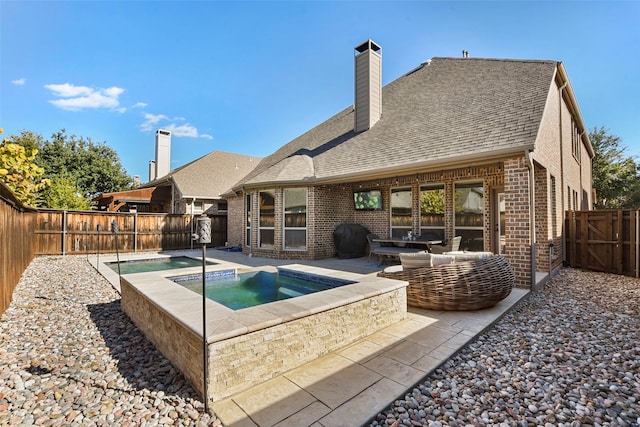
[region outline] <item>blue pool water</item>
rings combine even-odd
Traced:
[[[190,267],[202,266],[202,260],[183,256],[179,256],[175,257],[170,257],[150,259],[120,261],[120,270],[121,274],[126,274],[174,269]],[[118,272],[118,262],[111,262],[106,263],[113,271]],[[216,262],[206,261],[206,265],[215,265]]]
[[[219,272],[209,272],[205,277],[206,297],[231,309],[236,310],[322,291],[355,282],[322,276],[314,276],[288,272],[281,272],[277,273],[260,271],[236,274],[233,270]],[[179,284],[202,295],[202,274],[175,277],[169,278]]]

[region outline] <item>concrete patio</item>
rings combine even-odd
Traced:
[[[528,294],[528,290],[514,289],[508,298],[491,308],[477,311],[459,312],[434,311],[409,308],[407,318],[365,338],[250,389],[213,404],[212,408],[225,426],[351,426],[364,424],[411,388],[496,321]],[[354,259],[330,259],[314,261],[288,260],[275,260],[248,256],[241,253],[209,249],[206,257],[249,266],[280,265],[295,263],[366,274],[376,274],[382,267],[366,257]],[[150,254],[127,254],[127,259],[148,257]],[[180,251],[186,255],[200,256],[202,251]],[[100,256],[100,261],[114,261],[116,256]]]

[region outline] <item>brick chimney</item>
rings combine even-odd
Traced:
[[[355,118],[354,131],[360,132],[371,128],[380,119],[382,112],[382,70],[381,47],[370,39],[355,48],[354,56],[355,66]]]

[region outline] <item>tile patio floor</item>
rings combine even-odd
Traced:
[[[357,426],[365,424],[430,373],[496,321],[528,294],[528,290],[514,289],[508,298],[491,308],[477,311],[459,312],[432,311],[410,308],[406,319],[352,344],[250,389],[213,404],[211,408],[226,426],[242,427],[303,426],[324,427]],[[375,274],[382,268],[372,259],[331,259],[315,261],[279,260],[251,257],[242,254],[209,249],[207,257],[253,266],[299,263],[365,274]],[[189,254],[199,256],[202,252],[195,251]]]

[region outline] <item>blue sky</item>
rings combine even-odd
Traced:
[[[353,103],[353,48],[369,38],[382,46],[384,85],[429,59],[436,56],[460,57],[464,49],[473,57],[558,60],[564,62],[587,128],[604,127],[621,138],[628,155],[640,156],[640,1],[498,1],[413,1],[348,2],[334,1],[245,2],[197,1],[0,1],[0,125],[8,136],[28,129],[48,138],[58,130],[106,143],[116,151],[128,173],[148,180],[148,161],[154,158],[154,132],[160,128],[172,130],[172,169],[215,150],[263,157]]]

